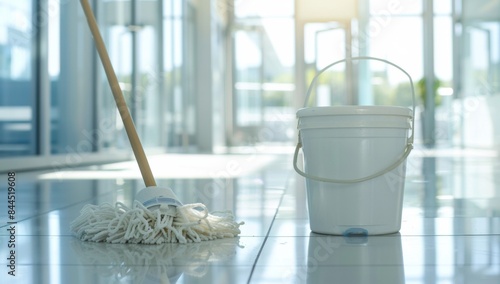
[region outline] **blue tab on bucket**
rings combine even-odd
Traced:
[[[368,235],[368,231],[366,229],[362,228],[351,228],[345,231],[344,230],[343,236],[347,237],[354,236],[366,236]]]

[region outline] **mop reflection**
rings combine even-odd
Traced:
[[[206,274],[211,263],[227,261],[235,256],[237,248],[243,248],[239,243],[239,238],[229,238],[197,243],[182,244],[174,243],[168,243],[156,245],[122,244],[94,243],[73,240],[72,247],[82,264],[95,265],[96,273],[100,279],[105,279],[106,283],[122,283],[122,281],[132,281],[129,283],[176,283],[183,273],[190,276],[201,277]]]
[[[405,283],[405,278],[403,258],[400,233],[395,234],[375,236],[355,236],[351,237],[337,236],[330,236],[311,233],[309,239],[307,269],[307,283],[380,283],[389,284],[393,283],[398,284]]]

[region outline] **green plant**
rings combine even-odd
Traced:
[[[425,108],[427,100],[427,96],[426,83],[427,79],[424,77],[417,82],[416,87],[416,94],[421,103]],[[438,78],[435,78],[433,86],[433,94],[435,106],[439,106],[441,103],[441,98],[442,97],[437,94],[437,90],[441,87],[442,83]]]

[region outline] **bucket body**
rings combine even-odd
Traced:
[[[338,235],[361,234],[375,235],[398,232],[401,225],[402,204],[406,169],[406,159],[400,159],[408,148],[408,135],[411,128],[412,110],[404,107],[384,106],[337,106],[333,107],[315,107],[302,109],[297,112],[298,124],[304,159],[304,170],[307,175],[342,181],[344,182],[329,182],[306,176],[307,196],[311,230],[317,233]],[[355,181],[380,172],[382,174],[363,181]]]

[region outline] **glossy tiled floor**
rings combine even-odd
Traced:
[[[212,210],[232,209],[238,221],[245,221],[240,237],[193,244],[135,245],[114,245],[99,243],[84,243],[74,238],[69,231],[69,224],[78,214],[84,204],[121,201],[129,203],[143,186],[133,162],[46,173],[16,173],[15,276],[8,275],[10,233],[7,224],[7,173],[0,174],[2,208],[0,214],[0,283],[295,283],[500,283],[500,158],[495,151],[415,150],[408,161],[402,228],[399,234],[351,238],[316,234],[310,232],[303,179],[292,171],[290,155],[170,155],[152,158],[152,165],[160,185],[170,186],[184,203],[203,202]]]

